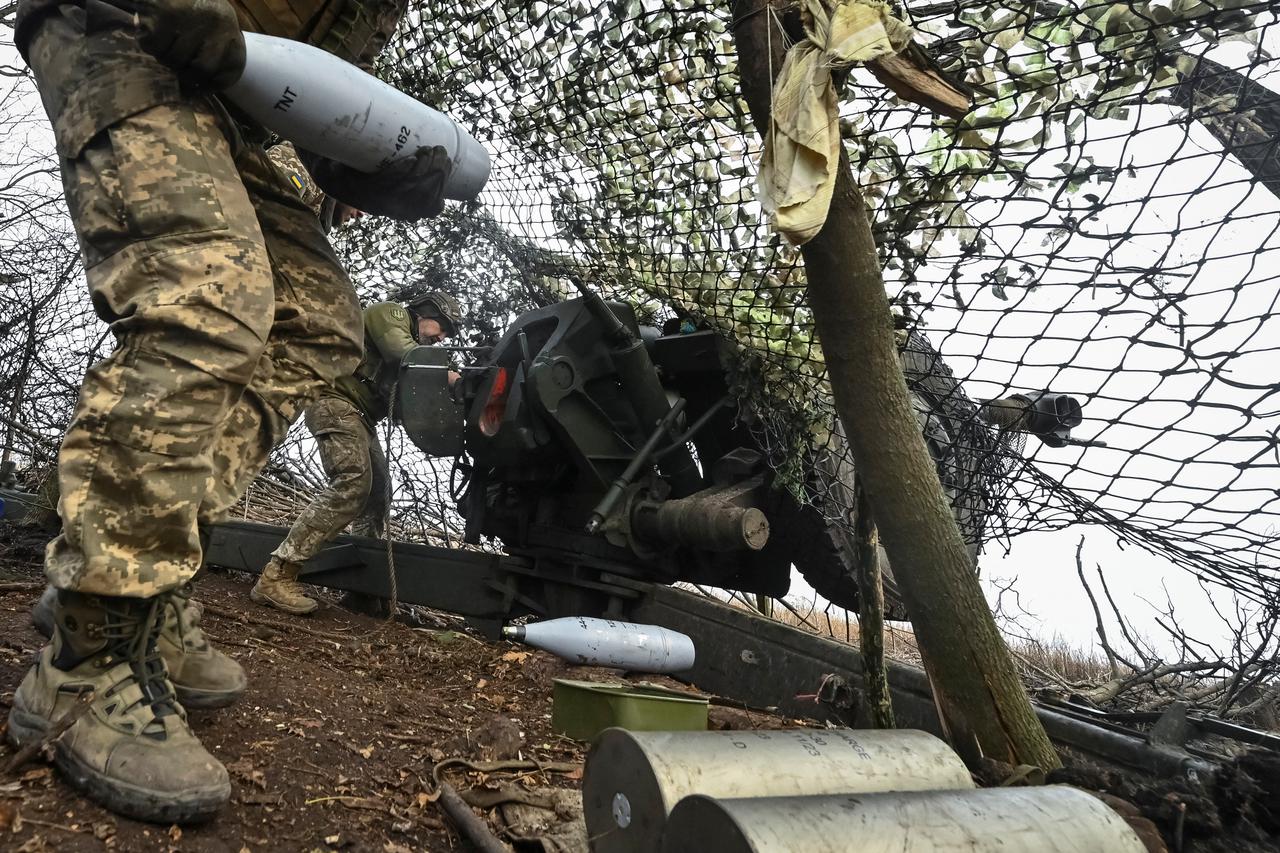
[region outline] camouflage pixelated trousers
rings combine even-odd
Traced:
[[[385,455],[374,431],[354,404],[345,397],[334,393],[324,393],[306,412],[304,421],[315,438],[329,484],[296,519],[285,539],[273,554],[286,563],[302,563],[318,554],[322,548],[349,524],[353,523],[354,532],[360,535],[381,535],[386,519],[389,472]]]
[[[59,455],[61,534],[47,547],[46,570],[53,586],[106,595],[153,596],[186,582],[202,564],[197,523],[219,521],[263,466],[269,453],[320,388],[356,369],[363,343],[358,301],[316,218],[259,145],[245,144],[235,123],[215,99],[194,97],[152,107],[113,124],[60,164],[69,209],[80,241],[92,304],[117,339],[115,352],[89,369]],[[50,23],[29,60],[38,83],[59,79],[58,33]]]

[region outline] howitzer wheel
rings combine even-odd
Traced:
[[[801,506],[792,497],[788,496],[779,502],[773,529],[786,538],[793,563],[807,582],[820,596],[833,604],[856,613],[860,606],[855,543],[840,523],[828,521],[819,507],[808,505]],[[882,553],[881,566],[885,605],[885,618],[905,622],[908,618],[895,581]]]
[[[900,351],[913,407],[928,450],[938,468],[939,478],[974,568],[987,519],[998,507],[997,493],[1007,474],[1006,461],[1012,454],[1003,434],[978,420],[978,409],[925,336],[912,331]],[[814,453],[807,490],[809,501],[803,507],[788,495],[782,500],[776,526],[792,526],[791,547],[794,565],[816,591],[830,602],[854,611],[859,607],[856,548],[852,533],[855,474],[843,428],[837,420],[827,445]],[[908,620],[886,553],[880,549],[886,619]]]

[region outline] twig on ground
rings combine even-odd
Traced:
[[[393,732],[381,732],[374,737],[384,737],[399,742],[432,746],[437,743],[437,739],[422,735],[404,734]],[[414,725],[430,728],[438,732],[445,733],[457,730],[453,727],[449,727],[417,721]]]
[[[754,713],[777,714],[778,710],[777,706],[757,707],[748,704],[737,700],[712,694],[704,694],[709,704],[713,706],[725,707]]]
[[[333,774],[316,770],[312,770],[290,765],[285,765],[285,768],[294,772],[302,773],[312,775],[323,778],[328,778]]]
[[[92,830],[88,829],[79,829],[69,826],[39,819],[31,818],[23,814],[21,818],[22,823],[54,829],[73,834],[92,834]]]
[[[511,853],[511,848],[495,836],[486,822],[477,816],[449,783],[442,781],[439,785],[440,796],[438,803],[464,836],[483,853]]]
[[[304,805],[310,805],[325,802],[335,801],[348,808],[382,811],[385,806],[377,797],[369,796],[343,795],[331,795],[305,800]]]
[[[516,786],[505,786],[497,790],[490,790],[475,788],[462,792],[460,796],[467,804],[484,809],[489,809],[502,804],[512,802],[555,810],[555,798],[552,791],[529,791]]]
[[[201,605],[205,611],[217,616],[239,622],[269,628],[283,634],[294,632],[316,637],[336,644],[345,635],[336,635],[331,631],[327,632],[315,630],[302,625],[291,623],[284,623],[255,617],[246,612],[233,610],[201,600]]]
[[[460,758],[450,758],[437,763],[433,769],[432,776],[437,785],[441,784],[441,774],[446,768],[461,767],[477,772],[486,773],[505,771],[529,771],[569,773],[579,770],[581,766],[577,763],[510,760],[475,762]]]
[[[15,753],[5,767],[5,774],[11,774],[32,760],[47,747],[57,742],[65,733],[88,709],[94,695],[92,691],[87,691],[79,697],[76,703],[58,721],[53,724],[43,738],[24,745]]]
[[[445,629],[421,628],[415,627],[411,629],[416,632],[433,633],[451,633],[484,647],[488,647],[489,643],[482,639],[477,638],[459,629]]]

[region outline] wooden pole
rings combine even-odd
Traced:
[[[899,361],[890,310],[865,203],[842,148],[831,207],[823,229],[802,248],[807,276],[807,293],[828,368],[836,409],[849,439],[855,467],[861,477],[914,628],[922,656],[958,753],[973,767],[984,757],[1052,769],[1061,763],[1033,709],[988,606],[917,423]],[[788,41],[768,0],[740,0],[734,4],[734,30],[743,92],[758,130],[766,134],[770,125],[773,79],[783,63],[783,45]]]

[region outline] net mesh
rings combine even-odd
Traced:
[[[1252,598],[1275,599],[1280,578],[1280,387],[1275,380],[1280,209],[1280,97],[1271,90],[1275,15],[1266,4],[1237,0],[1068,3],[908,3],[896,9],[937,66],[972,89],[976,108],[964,121],[945,120],[897,97],[864,68],[853,68],[841,90],[841,131],[870,212],[921,421],[968,539],[977,542],[1088,521]],[[474,343],[493,337],[518,311],[570,296],[566,276],[578,275],[609,296],[635,301],[646,319],[678,317],[709,323],[738,344],[735,386],[777,468],[792,489],[818,502],[833,490],[813,470],[814,453],[844,459],[820,347],[814,339],[800,254],[771,231],[755,195],[760,141],[741,96],[730,6],[686,0],[499,3],[415,2],[379,66],[381,76],[466,126],[492,153],[493,176],[478,202],[414,226],[365,219],[335,239],[365,297],[383,297],[440,268],[469,315]],[[0,195],[0,413],[5,413],[6,457],[46,459],[74,400],[76,378],[106,344],[82,296],[74,245],[52,181],[28,174],[53,165],[38,139],[4,162],[5,175],[22,177]],[[977,417],[981,400],[1043,389],[1075,395],[1085,406],[1077,444],[1052,449],[997,430]],[[421,461],[406,461],[397,504],[424,529],[449,530],[447,464],[432,477]],[[6,129],[23,129],[41,118],[20,95],[30,81],[14,76],[0,110]],[[282,466],[306,472],[305,453],[284,454]]]

